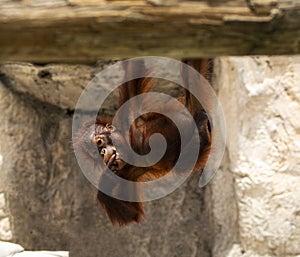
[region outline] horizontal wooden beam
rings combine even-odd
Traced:
[[[210,57],[226,55],[265,55],[300,54],[300,3],[296,0],[234,0],[222,1],[218,0],[196,1],[164,0],[134,0],[130,1],[78,0],[28,0],[18,1],[0,0],[0,61],[27,61],[40,63],[57,62],[93,62],[100,59],[124,58],[135,56],[154,55],[167,56],[176,58],[187,57]]]

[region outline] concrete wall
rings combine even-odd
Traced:
[[[147,221],[140,225],[133,225],[121,229],[113,227],[108,221],[102,209],[95,204],[93,186],[87,181],[77,165],[71,146],[71,133],[72,111],[81,92],[91,78],[109,63],[99,62],[97,66],[71,65],[56,65],[36,66],[28,64],[5,63],[0,66],[0,174],[0,240],[10,240],[19,243],[27,249],[70,250],[70,256],[168,256],[234,257],[239,256],[296,256],[300,254],[300,178],[300,125],[299,121],[300,105],[300,57],[255,57],[233,58],[226,57],[216,59],[215,66],[216,80],[214,85],[222,102],[227,123],[228,144],[220,170],[211,183],[203,189],[198,189],[196,176],[190,180],[174,193],[163,199],[146,204]],[[105,107],[107,112],[114,110],[116,101],[114,97]]]

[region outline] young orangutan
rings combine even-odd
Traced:
[[[104,175],[100,179],[100,188],[102,183],[106,183],[105,172],[113,172],[118,176],[127,180],[141,182],[157,179],[171,171],[177,160],[180,153],[180,134],[174,123],[164,115],[150,112],[139,117],[131,124],[129,135],[129,143],[122,133],[122,128],[116,128],[111,125],[112,121],[112,117],[98,117],[96,121],[86,124],[80,133],[80,135],[74,145],[92,159],[97,160],[101,159],[101,154],[104,163],[108,169],[104,171]],[[196,123],[200,140],[200,145],[198,157],[194,170],[199,172],[205,165],[210,152],[211,140],[211,128],[208,116],[196,99],[186,88],[183,96],[178,99],[188,110]],[[99,191],[97,193],[97,199],[105,210],[109,218],[113,224],[124,225],[134,222],[139,223],[144,217],[142,198],[140,202],[131,202],[117,199]],[[162,158],[156,163],[149,167],[139,167],[129,164],[122,160],[122,145],[129,144],[136,153],[142,155],[146,154],[150,151],[149,142],[149,137],[155,133],[159,133],[163,135],[167,143],[166,151]],[[128,100],[138,95],[150,92],[155,83],[155,79],[147,77],[133,80],[125,83],[119,87],[119,108]],[[208,72],[211,67],[211,60],[188,60],[183,62],[191,66],[203,75],[207,77]],[[181,75],[185,84],[188,89],[189,78],[189,74],[182,73]],[[161,109],[167,108],[170,109],[176,108],[167,103],[161,103]],[[134,188],[119,188],[123,185],[115,185],[115,190],[137,190]],[[124,65],[125,72],[138,72],[131,69],[130,64]],[[98,152],[89,152],[91,143],[97,146]],[[138,69],[145,69],[144,63],[141,61]],[[140,107],[137,106],[131,106],[132,109]],[[125,117],[124,123],[128,122]],[[114,139],[115,145],[113,144],[112,137]]]

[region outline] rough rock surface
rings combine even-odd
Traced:
[[[0,240],[11,240],[12,238],[12,233],[9,218],[9,213],[7,209],[8,205],[5,198],[5,193],[3,192],[1,193],[0,194]],[[1,160],[0,158],[0,172],[1,170]]]
[[[144,257],[155,256],[248,257],[299,256],[300,247],[300,125],[298,116],[300,112],[300,57],[246,57],[242,58],[225,57],[216,59],[215,65],[216,81],[215,87],[223,106],[227,124],[227,149],[219,172],[205,189],[198,189],[196,177],[190,180],[168,197],[146,204],[147,220],[141,225],[133,225],[121,229],[111,226],[102,209],[96,205],[93,197],[95,190],[80,171],[71,148],[71,134],[72,112],[78,98],[90,79],[108,63],[100,63],[94,67],[79,65],[54,65],[38,66],[27,64],[6,63],[0,66],[0,175],[0,240],[13,240],[28,249],[70,250],[70,256],[122,256]],[[109,113],[115,109],[115,97],[104,106]]]
[[[299,120],[300,108],[300,57],[250,57],[248,58],[220,58],[218,65],[219,97],[222,102],[227,122],[227,128],[228,140],[227,144],[229,161],[228,169],[233,176],[234,181],[235,197],[231,200],[236,201],[238,213],[237,224],[239,238],[228,256],[295,256],[300,254],[300,162],[300,124]]]
[[[5,192],[9,214],[11,240],[20,244],[27,250],[70,250],[70,256],[86,257],[103,256],[167,256],[210,256],[209,224],[204,205],[204,193],[197,185],[197,178],[192,179],[171,195],[163,199],[145,204],[148,219],[141,225],[133,225],[120,229],[111,225],[101,207],[97,205],[94,198],[95,190],[80,171],[71,146],[71,133],[72,113],[77,99],[97,69],[102,69],[101,64],[96,67],[73,65],[58,65],[36,66],[28,64],[9,64],[0,65],[0,114],[1,118],[0,135],[0,153],[3,157],[3,164],[1,168],[1,191]],[[116,98],[112,101],[107,101],[105,108],[110,111],[115,109]]]

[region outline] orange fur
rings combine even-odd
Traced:
[[[167,149],[165,154],[161,160],[152,167],[143,168],[137,167],[127,164],[116,172],[117,175],[128,180],[141,182],[156,179],[170,172],[177,160],[180,153],[181,144],[180,135],[174,123],[164,116],[153,113],[149,113],[138,118],[131,127],[130,134],[130,143],[132,148],[139,154],[146,154],[149,150],[148,138],[154,133],[161,133],[165,138],[167,142]],[[145,217],[142,200],[139,202],[130,202],[116,199],[103,193],[98,190],[97,197],[99,202],[105,210],[109,218],[113,224],[126,225],[132,222],[140,223]],[[185,90],[185,95],[179,99],[188,109],[196,122],[201,140],[198,160],[194,168],[197,171],[203,169],[207,161],[208,156],[210,152],[211,138],[211,130],[208,118],[202,107],[197,101],[194,96],[190,94],[188,90]],[[143,79],[135,79],[120,86],[119,91],[119,107],[130,98],[142,93],[149,92],[155,84],[151,78],[145,78]],[[208,70],[212,68],[210,60],[187,60],[185,62],[193,67],[203,75],[208,77]],[[104,126],[111,120],[101,116],[96,122],[96,126]],[[139,193],[137,188],[120,188],[123,186],[118,184],[114,186],[114,190],[131,190],[135,193]],[[128,65],[124,65],[125,72],[136,72]],[[161,108],[174,108],[165,103],[161,103]],[[188,87],[189,79],[188,74],[183,78]],[[104,175],[100,180],[100,184],[105,182],[106,177]],[[139,69],[145,69],[144,63],[140,64]],[[140,106],[131,106],[132,110]]]

